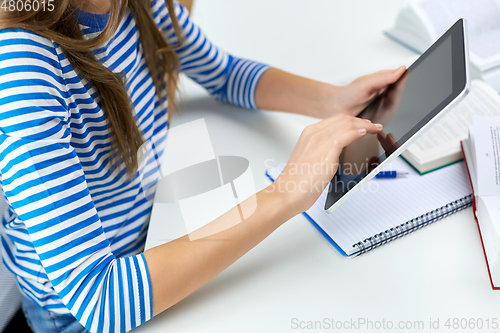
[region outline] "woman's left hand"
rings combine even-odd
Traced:
[[[381,93],[391,84],[397,81],[406,70],[404,65],[395,70],[384,70],[360,77],[356,79],[346,86],[338,87],[327,97],[327,101],[325,101],[323,113],[325,118],[341,113],[352,116],[356,116],[377,96]]]

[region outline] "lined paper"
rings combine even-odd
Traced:
[[[469,182],[464,162],[460,162],[424,175],[420,175],[409,166],[402,158],[398,157],[384,170],[396,170],[400,172],[408,172],[407,176],[394,179],[372,179],[334,211],[328,215],[324,210],[327,188],[315,204],[306,212],[337,244],[348,256],[357,251],[353,245],[375,235],[451,203],[472,193]],[[275,180],[282,168],[268,169],[269,176]]]

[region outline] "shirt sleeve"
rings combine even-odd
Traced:
[[[0,168],[4,192],[13,209],[26,228],[40,261],[34,260],[34,265],[40,262],[44,270],[37,273],[41,279],[48,279],[64,304],[78,321],[91,332],[127,332],[152,317],[152,299],[150,282],[145,259],[142,254],[117,259],[112,252],[90,194],[79,158],[70,144],[71,137],[70,122],[72,114],[57,49],[51,41],[29,32],[2,30],[0,34]]]
[[[174,2],[175,10],[183,35],[183,41],[181,47],[174,48],[180,59],[180,69],[189,77],[209,91],[209,93],[221,101],[242,107],[256,109],[255,92],[257,84],[261,76],[270,67],[263,64],[231,56],[211,43],[197,25],[193,23],[186,8],[177,2]],[[175,47],[179,44],[167,9],[164,0],[152,0],[152,6],[153,16],[170,45]]]

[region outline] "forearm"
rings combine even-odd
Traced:
[[[238,206],[192,234],[211,234],[211,229],[224,230],[215,234],[194,240],[188,235],[160,246],[148,250],[144,252],[151,280],[153,299],[153,315],[158,314],[181,300],[208,282],[260,242],[286,221],[294,215],[293,211],[285,209],[281,196],[276,193],[269,193],[265,190],[256,194],[257,202],[257,208],[251,216],[236,225],[231,220],[235,213],[239,216]],[[225,229],[224,225],[235,225]]]
[[[312,80],[285,72],[274,68],[270,68],[263,74],[258,83],[255,94],[255,100],[258,107],[262,109],[281,111],[306,115],[318,118],[324,118],[333,115],[330,111],[332,105],[331,102],[338,87],[336,86]]]
[[[356,116],[377,96],[389,86],[398,80],[405,71],[405,67],[403,66],[395,70],[385,70],[358,78],[345,86],[336,86],[308,79],[294,75],[272,68],[264,72],[257,85],[255,93],[255,102],[259,108],[302,114],[323,119],[341,114]]]

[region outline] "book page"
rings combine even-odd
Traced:
[[[476,160],[475,167],[477,178],[477,196],[500,196],[500,117],[496,116],[473,116],[473,140]]]
[[[407,150],[420,159],[426,159],[430,158],[434,155],[439,155],[443,150],[456,152],[460,152],[460,141],[467,138],[469,129],[472,124],[472,116],[476,114],[479,115],[500,115],[500,95],[484,82],[477,80],[472,81],[471,90],[467,96],[458,104],[442,119],[426,132],[411,146]]]
[[[408,173],[407,176],[394,179],[372,179],[329,215],[324,210],[327,188],[316,203],[306,212],[339,246],[348,255],[353,254],[356,249],[353,245],[377,234],[393,228],[397,228],[403,223],[446,205],[472,193],[465,165],[461,162],[425,175],[421,176],[401,158],[397,158],[384,170],[394,170]],[[283,167],[269,170],[268,174],[274,179],[278,176]]]
[[[500,40],[500,4],[498,0],[482,0],[479,2],[475,1],[457,0],[413,0],[409,4],[429,29],[433,42],[439,37],[455,22],[461,18],[466,18],[468,26],[469,43],[472,61],[481,70],[491,68],[500,64],[500,43],[491,42]]]
[[[422,54],[432,43],[431,33],[420,17],[418,17],[412,8],[408,4],[404,4],[401,8],[396,20],[395,26],[383,32],[389,38],[413,51],[418,54]],[[414,62],[412,61],[409,65]]]
[[[500,276],[500,228],[500,202],[498,198],[487,196],[479,197],[477,204],[477,212],[476,210],[477,221],[479,225],[485,252],[491,273],[492,279],[497,287],[500,281],[497,280]]]

